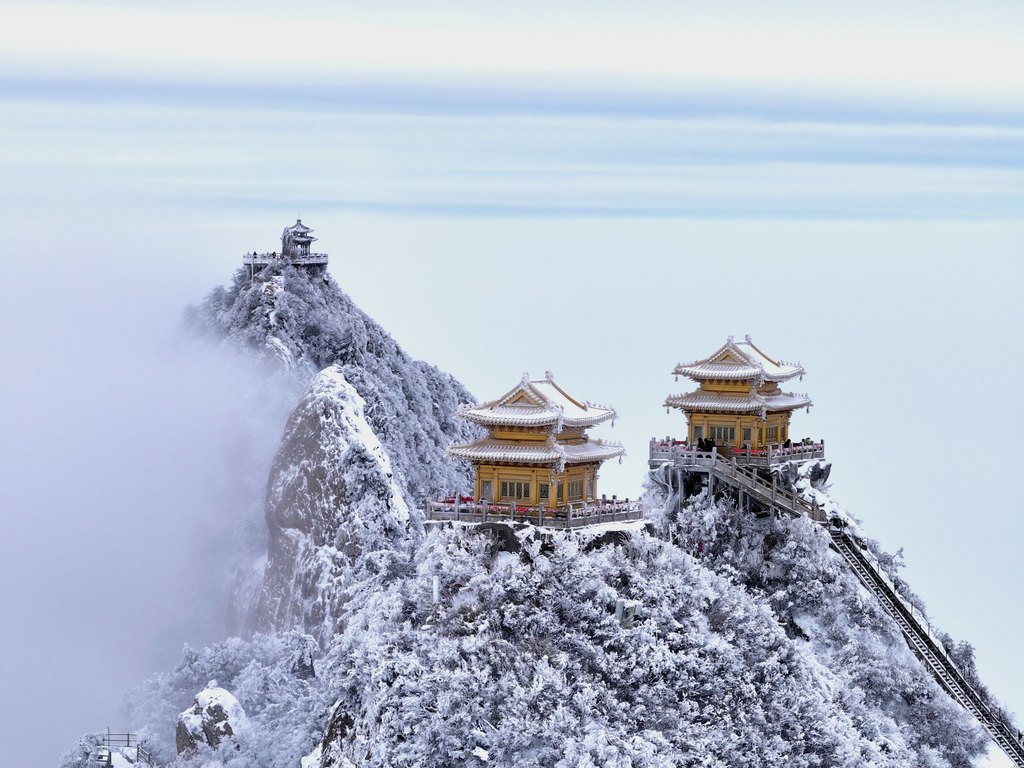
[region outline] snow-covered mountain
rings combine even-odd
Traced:
[[[470,476],[467,467],[449,461],[445,451],[452,440],[467,441],[477,437],[474,428],[454,418],[459,406],[474,399],[455,378],[424,362],[412,360],[386,331],[357,307],[325,270],[285,266],[266,268],[251,281],[245,269],[237,271],[229,288],[218,287],[200,304],[189,309],[186,319],[190,328],[219,342],[245,347],[272,366],[277,365],[293,371],[303,382],[319,371],[335,364],[365,403],[364,417],[395,462],[396,481],[411,499],[467,486]]]
[[[285,429],[268,481],[266,517],[270,540],[254,615],[259,633],[184,652],[180,666],[143,683],[128,697],[128,713],[164,761],[180,766],[347,768],[352,766],[721,767],[864,766],[948,768],[972,765],[987,743],[980,729],[947,697],[911,653],[897,629],[831,550],[825,532],[806,521],[751,516],[726,497],[675,498],[656,472],[646,497],[650,526],[609,535],[580,532],[542,536],[529,527],[500,542],[476,528],[425,526],[417,509],[424,495],[465,485],[469,474],[445,455],[449,441],[469,438],[453,416],[469,394],[450,376],[410,358],[322,272],[289,268],[264,271],[251,283],[244,273],[189,314],[192,326],[228,344],[238,344],[309,381]],[[246,726],[217,744],[202,740],[198,694],[215,689],[236,703]],[[827,503],[828,465],[809,465],[784,479]],[[198,722],[187,749],[175,755],[175,727]],[[616,602],[639,602],[639,616],[629,623],[615,617]],[[84,765],[82,747],[65,757],[64,767]],[[957,652],[969,662],[969,645]]]

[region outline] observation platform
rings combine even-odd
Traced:
[[[271,253],[253,253],[242,254],[243,265],[262,267],[272,265],[292,265],[303,266],[326,265],[328,261],[328,253],[289,254]]]
[[[521,506],[513,504],[476,501],[469,497],[449,497],[427,502],[425,509],[425,518],[429,521],[444,521],[474,524],[489,523],[527,523],[540,527],[552,529],[576,529],[610,523],[617,523],[644,520],[642,506],[639,501],[602,498],[593,502],[570,503],[556,508]]]
[[[249,266],[251,273],[258,267],[291,265],[296,266],[309,266],[326,265],[328,261],[328,254],[312,252],[310,246],[318,239],[311,235],[313,230],[302,223],[301,219],[297,219],[295,224],[283,230],[281,238],[281,252],[259,253],[255,251],[243,254],[243,266]]]
[[[666,463],[670,463],[677,467],[710,469],[718,461],[726,459],[739,466],[768,468],[792,461],[805,461],[825,458],[825,440],[794,444],[790,447],[771,446],[761,449],[738,449],[725,446],[715,447],[710,451],[702,451],[688,443],[667,438],[662,439],[652,438],[649,447],[649,467],[654,470]]]

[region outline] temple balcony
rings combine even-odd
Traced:
[[[310,266],[315,265],[326,265],[328,261],[328,253],[312,253],[296,255],[285,255],[275,252],[271,253],[249,253],[243,254],[243,264],[249,266],[290,265]]]
[[[717,446],[710,451],[700,451],[692,445],[666,437],[665,439],[652,438],[650,442],[649,455],[649,465],[653,470],[666,463],[682,467],[711,467],[717,458],[730,460],[739,466],[769,467],[783,464],[792,461],[806,461],[826,458],[824,440],[793,444],[791,447],[771,446],[761,449],[739,449],[728,446]]]
[[[469,497],[449,497],[428,502],[425,507],[425,518],[429,521],[446,521],[472,524],[489,523],[527,523],[540,527],[559,529],[575,529],[599,525],[644,520],[641,502],[604,498],[587,502],[573,502],[556,508],[523,506],[510,503],[478,502]]]

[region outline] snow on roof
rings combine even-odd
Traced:
[[[566,444],[552,440],[534,445],[485,438],[474,443],[450,446],[449,452],[456,457],[479,462],[507,462],[511,463],[551,465],[556,464],[573,464],[601,462],[624,455],[625,450],[621,444],[595,440],[589,440],[580,444]]]
[[[523,380],[499,399],[460,410],[460,415],[470,421],[486,426],[504,426],[537,427],[557,425],[572,428],[592,426],[616,417],[616,412],[612,408],[579,401],[569,395],[554,382],[549,371],[544,379],[532,380],[524,373]]]
[[[733,337],[729,337],[726,343],[710,356],[691,363],[679,363],[673,371],[674,375],[683,375],[696,381],[713,379],[722,380],[756,380],[760,383],[767,381],[779,382],[803,375],[805,371],[802,365],[787,363],[771,358],[756,346],[748,335],[743,342],[734,342]]]
[[[793,410],[813,404],[806,394],[801,395],[792,393],[777,393],[769,395],[754,394],[730,395],[697,390],[689,393],[669,396],[665,402],[665,406],[679,408],[685,411],[740,413],[762,413]]]

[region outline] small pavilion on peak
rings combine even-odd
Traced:
[[[604,461],[623,456],[622,445],[588,437],[586,429],[616,418],[615,410],[576,399],[556,384],[548,372],[544,379],[531,380],[525,373],[522,381],[498,399],[462,409],[459,416],[488,429],[488,435],[476,442],[450,446],[452,456],[471,461],[476,473],[474,498],[488,502],[555,509],[568,505],[588,504],[597,500],[598,470]]]
[[[318,266],[328,264],[328,254],[311,252],[311,245],[318,239],[311,235],[313,229],[307,226],[298,218],[295,224],[284,228],[281,237],[281,252],[261,253],[254,252],[243,254],[243,264],[250,267],[251,274],[258,267],[273,265]]]
[[[754,450],[783,445],[790,439],[790,422],[792,411],[813,405],[808,395],[782,391],[778,384],[804,376],[803,365],[784,362],[768,355],[755,345],[748,335],[743,342],[737,342],[730,336],[724,345],[707,357],[690,363],[680,363],[673,371],[676,377],[684,376],[699,384],[699,388],[691,392],[669,396],[665,401],[665,407],[681,409],[686,415],[688,423],[688,440],[691,445],[710,438],[717,447],[736,449],[748,448]]]
[[[310,246],[317,239],[310,234],[313,230],[302,223],[301,218],[297,218],[296,223],[284,229],[282,235],[282,254],[286,256],[305,257],[310,256]]]

